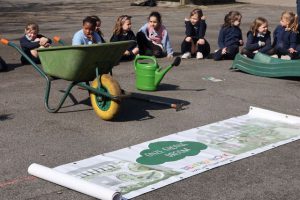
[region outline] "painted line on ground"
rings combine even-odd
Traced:
[[[22,182],[28,181],[32,181],[37,179],[36,177],[32,176],[26,176],[22,177],[16,178],[2,182],[0,182],[0,189],[8,186],[15,185]]]

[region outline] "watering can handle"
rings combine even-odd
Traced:
[[[152,60],[155,65],[157,66],[157,61],[155,57],[154,56],[150,56],[140,55],[138,57],[137,55],[134,61],[134,66],[136,71],[136,66],[139,60]]]

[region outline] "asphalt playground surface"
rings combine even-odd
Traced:
[[[53,167],[137,144],[181,131],[204,125],[248,113],[250,105],[292,115],[300,116],[300,78],[288,78],[280,79],[259,77],[229,70],[232,61],[217,62],[210,59],[201,60],[191,59],[182,61],[181,65],[171,70],[162,81],[156,92],[140,92],[170,102],[183,102],[186,108],[179,112],[164,106],[128,99],[122,102],[120,115],[112,122],[100,120],[93,111],[86,91],[75,88],[59,113],[54,114],[46,112],[44,105],[45,80],[29,65],[21,66],[18,52],[10,47],[0,45],[0,56],[9,64],[10,70],[0,74],[0,200],[67,200],[87,200],[93,198],[39,179],[33,178],[27,174],[27,167],[32,163],[38,163],[49,167]],[[133,199],[140,200],[176,199],[189,200],[300,200],[300,140],[206,172],[140,196]],[[60,1],[0,0],[1,9],[0,16],[0,35],[17,43],[22,34],[27,21],[36,20],[40,26],[41,33],[49,37],[60,35],[65,41],[70,42],[73,34],[80,29],[83,17],[96,14],[100,16],[105,39],[109,41],[116,16],[127,13],[132,16],[133,30],[137,31],[146,21],[147,16],[153,9],[162,13],[164,23],[168,29],[174,51],[180,53],[180,45],[184,35],[184,19],[194,7],[130,7],[130,1],[107,0],[99,1],[86,1],[72,0]],[[231,10],[239,10],[243,16],[241,27],[245,36],[250,24],[256,16],[263,16],[270,21],[269,27],[272,32],[278,23],[281,12],[285,10],[296,10],[294,1],[249,1],[244,0],[242,3],[202,6],[208,25],[207,38],[213,50],[217,48],[217,35],[226,13]],[[124,90],[138,92],[135,87],[135,76],[132,62],[122,62],[112,70],[114,77]],[[53,85],[50,104],[58,103],[67,82],[62,80],[56,80]],[[167,66],[171,61],[165,58],[158,61],[161,66]],[[211,82],[207,77],[213,77],[223,81]]]

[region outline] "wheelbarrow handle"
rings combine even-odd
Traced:
[[[63,40],[58,36],[54,36],[53,39],[54,41],[64,46],[65,44]]]
[[[9,40],[2,38],[0,39],[2,40],[0,40],[3,45],[8,45],[9,41]]]

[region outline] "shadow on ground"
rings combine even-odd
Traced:
[[[13,114],[0,114],[0,121],[10,120],[13,119]]]
[[[144,94],[140,94],[134,93],[132,98],[129,98],[122,101],[121,110],[118,116],[114,121],[122,122],[127,121],[142,121],[151,119],[155,118],[154,116],[150,115],[149,110],[155,110],[174,109],[174,112],[186,109],[186,106],[190,104],[190,102],[184,100],[178,99],[169,98]],[[175,106],[179,109],[174,108]]]

